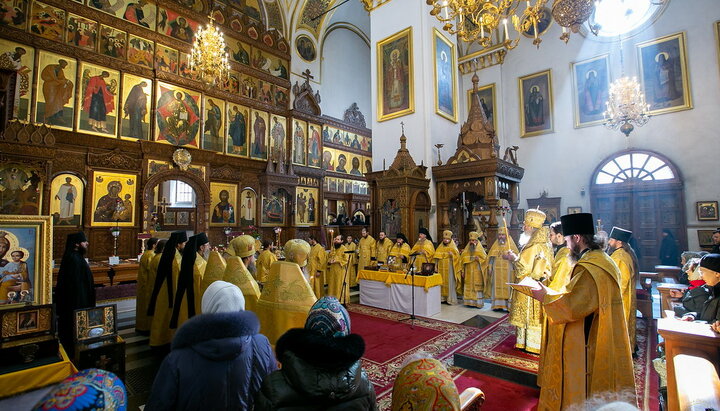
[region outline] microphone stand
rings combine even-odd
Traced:
[[[425,321],[420,319],[416,318],[415,313],[415,296],[414,298],[415,290],[415,282],[414,284],[415,270],[414,263],[416,259],[419,254],[415,254],[409,264],[409,267],[405,276],[406,279],[409,274],[411,277],[411,313],[410,317],[398,320],[401,322],[410,320],[411,324],[411,328],[414,329],[414,324],[415,320]]]

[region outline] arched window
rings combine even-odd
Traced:
[[[677,178],[669,164],[664,160],[649,153],[643,152],[632,152],[622,154],[607,161],[599,170],[596,175],[594,183],[598,185],[624,183],[632,179],[644,181],[671,180]]]

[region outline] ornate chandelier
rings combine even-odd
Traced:
[[[641,92],[640,85],[635,77],[623,77],[616,80],[610,85],[609,92],[609,98],[606,104],[607,109],[604,113],[605,122],[603,124],[609,129],[619,129],[627,137],[634,129],[634,125],[643,126],[648,122],[650,117],[647,113],[649,106],[645,100],[644,94]]]
[[[200,27],[195,35],[194,43],[190,57],[189,62],[190,69],[197,78],[209,85],[222,84],[227,80],[229,67],[227,51],[223,33],[214,25],[214,19],[210,15],[208,24],[206,28]]]
[[[578,33],[580,28],[589,18],[595,10],[596,4],[595,0],[555,0],[552,9],[552,17],[562,28],[563,35],[559,38],[567,43],[569,39],[570,33]],[[589,25],[590,30],[593,34],[597,35],[599,28],[597,25]]]
[[[456,34],[462,40],[468,42],[478,42],[484,49],[499,44],[511,50],[517,46],[521,33],[530,33],[534,35],[533,44],[539,47],[541,41],[538,25],[542,17],[547,0],[536,0],[534,6],[530,0],[523,1],[517,0],[426,0],[427,5],[432,6],[431,15],[436,17],[439,21],[444,23],[443,29],[451,34]],[[508,20],[512,21],[513,29],[517,32],[517,38],[511,39],[508,27]],[[498,41],[494,42],[492,38],[492,33],[501,29],[502,24],[502,32]]]

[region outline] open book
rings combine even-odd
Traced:
[[[509,285],[515,290],[534,299],[532,291],[533,289],[538,290],[536,289],[544,288],[547,295],[562,295],[566,293],[556,291],[552,289],[547,287],[539,281],[535,280],[530,277],[525,277],[518,283],[506,283]]]

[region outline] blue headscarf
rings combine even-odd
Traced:
[[[312,306],[305,324],[305,329],[314,331],[326,337],[344,337],[350,334],[350,318],[348,312],[340,303],[337,298],[331,296],[327,296],[320,299]]]

